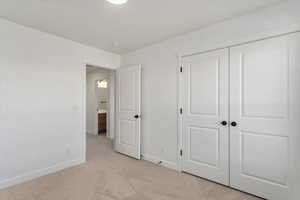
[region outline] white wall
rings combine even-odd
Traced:
[[[85,137],[84,108],[85,96],[84,92],[85,84],[85,63],[111,68],[118,68],[120,61],[118,55],[99,50],[22,26],[0,19],[0,119],[1,123],[0,128],[0,188],[8,186],[76,164],[83,162],[85,158]]]
[[[297,0],[293,1],[287,1],[272,7],[261,10],[251,14],[223,22],[192,33],[188,34],[124,55],[121,56],[121,65],[142,64],[142,110],[143,114],[142,125],[142,153],[148,158],[152,160],[161,160],[166,162],[168,166],[176,166],[177,162],[177,144],[178,140],[177,129],[177,82],[178,54],[186,54],[204,51],[258,39],[297,30],[300,30],[300,1]]]
[[[84,83],[85,63],[110,68],[117,68],[120,64],[119,56],[89,47],[12,23],[4,20],[0,20],[0,122],[0,188],[68,166],[82,162],[85,158],[84,151],[83,135],[85,128],[83,118],[85,114],[82,106],[85,100],[84,89]],[[135,64],[142,64],[143,69],[142,74],[143,79],[142,106],[143,115],[142,126],[142,153],[153,159],[166,161],[171,165],[176,165],[177,159],[177,79],[177,53],[183,54],[216,48],[300,29],[300,23],[299,0],[285,2],[277,6],[265,9],[252,14],[231,20],[142,49],[122,56],[122,65]]]
[[[97,116],[96,111],[98,107],[97,103],[97,90],[102,90],[101,88],[96,90],[96,81],[99,80],[107,79],[109,83],[110,77],[112,72],[109,70],[98,68],[100,69],[90,72],[88,72],[86,78],[86,129],[87,133],[95,135],[99,134],[98,133],[98,129]],[[108,89],[106,89],[107,93],[105,95],[107,99],[108,103],[109,101],[109,93]],[[108,122],[108,127],[107,132],[109,132],[109,124]],[[100,96],[104,96],[102,92],[101,92]],[[109,104],[107,104],[108,108],[109,110]]]

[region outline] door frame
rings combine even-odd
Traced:
[[[118,68],[113,68],[103,67],[96,64],[89,63],[85,62],[82,68],[83,80],[82,88],[83,94],[83,98],[82,100],[83,104],[82,108],[83,116],[83,128],[82,133],[83,133],[82,137],[83,145],[82,143],[83,149],[83,153],[84,153],[83,157],[85,162],[86,162],[86,148],[87,144],[86,133],[87,135],[86,128],[86,109],[87,105],[86,98],[87,91],[86,90],[86,83],[87,79],[86,66],[89,65],[102,69],[110,70],[112,72],[110,78],[109,82],[110,84],[113,80],[113,84],[112,88],[109,88],[109,102],[110,112],[108,116],[107,121],[109,121],[109,134],[105,134],[107,135],[105,136],[113,141],[114,140],[115,132],[115,122],[116,124],[115,115],[115,101],[116,93],[115,95],[116,86],[115,82],[116,74],[116,69]],[[112,94],[113,98],[111,100],[111,96]],[[97,117],[96,114],[95,117]]]
[[[213,48],[213,44],[212,46],[211,44],[212,48],[196,49],[191,49],[194,51],[188,51],[179,53],[178,52],[176,56],[177,58],[177,64],[176,68],[177,72],[177,128],[177,171],[182,172],[183,172],[182,167],[182,158],[180,153],[183,147],[182,141],[183,133],[183,118],[180,112],[181,107],[182,109],[182,104],[183,92],[182,87],[183,83],[180,68],[181,70],[182,63],[182,59],[185,57],[191,56],[193,55],[202,54],[224,49],[229,49],[229,57],[230,55],[230,48],[254,42],[275,38],[292,34],[300,32],[300,28],[295,30],[286,32],[282,32],[276,33],[272,32],[269,34],[264,35],[258,34],[256,35],[254,34],[252,39],[246,40],[248,39],[244,39],[243,41],[238,40],[236,41],[227,41],[229,45],[223,45],[224,43]],[[229,71],[230,69],[230,59],[229,61]],[[229,95],[229,105],[230,103],[230,94]],[[229,151],[230,149],[230,140],[229,142]],[[229,186],[230,184],[230,175],[229,177]],[[229,138],[230,136],[230,129],[229,131]],[[230,104],[229,106],[229,111],[230,109]],[[230,78],[229,76],[229,80],[230,82]],[[230,162],[229,165],[230,167]],[[230,93],[230,89],[229,92]]]
[[[180,112],[180,111],[182,107],[182,101],[183,95],[182,86],[183,84],[181,72],[182,60],[184,56],[183,54],[177,54],[177,62],[178,64],[176,68],[177,74],[177,117],[177,171],[182,172],[182,160],[181,151],[183,147],[182,141],[183,133],[183,117]]]

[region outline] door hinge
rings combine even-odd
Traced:
[[[180,156],[184,155],[183,154],[183,151],[181,149],[180,151]]]
[[[181,66],[180,68],[180,72],[183,72],[183,67]]]
[[[181,107],[180,109],[180,114],[184,113],[183,112],[183,109]]]

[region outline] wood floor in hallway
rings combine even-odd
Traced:
[[[206,180],[173,170],[158,166],[146,161],[138,161],[112,151],[111,141],[102,136],[88,136],[87,137],[87,163],[74,167],[18,185],[0,191],[0,199],[3,200],[258,200],[260,199]]]

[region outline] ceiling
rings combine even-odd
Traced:
[[[11,21],[28,26],[76,41],[85,44],[108,51],[120,54],[126,53],[143,47],[178,35],[196,30],[206,26],[268,6],[281,0],[128,0],[128,3],[124,5],[113,5],[103,0],[0,0],[0,16]]]

